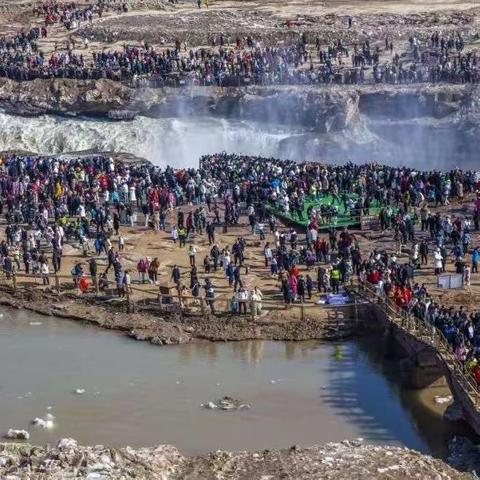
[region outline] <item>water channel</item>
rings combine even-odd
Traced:
[[[134,341],[122,335],[69,321],[40,316],[20,311],[4,310],[0,322],[0,433],[12,428],[25,428],[30,431],[33,444],[55,443],[61,437],[70,436],[85,444],[103,444],[111,446],[173,444],[188,454],[203,453],[220,448],[232,450],[288,447],[294,443],[305,446],[360,437],[374,443],[403,445],[440,456],[445,455],[447,441],[462,429],[442,420],[440,408],[432,398],[444,391],[403,391],[395,382],[395,367],[382,361],[383,357],[368,340],[347,341],[338,345],[316,342],[276,342],[200,343],[180,346],[160,347]],[[250,410],[230,412],[202,409],[199,404],[225,396],[234,396],[252,405]],[[35,417],[43,417],[47,412],[56,416],[55,429],[41,431],[28,423]],[[74,394],[77,388],[86,389],[83,395]]]

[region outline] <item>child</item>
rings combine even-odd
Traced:
[[[123,251],[124,249],[125,244],[125,240],[123,236],[119,236],[118,243],[118,247],[119,251]]]

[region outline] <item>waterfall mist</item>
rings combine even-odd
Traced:
[[[67,119],[62,117],[50,116],[27,118],[0,113],[0,151],[16,149],[45,154],[58,154],[84,150],[113,151],[121,151],[144,157],[158,165],[164,166],[168,164],[177,167],[192,167],[198,165],[198,160],[201,155],[223,151],[285,158],[294,152],[286,150],[286,154],[282,151],[281,141],[296,134],[291,127],[270,126],[252,121],[245,121],[211,117],[201,117],[153,118],[139,117],[129,122],[112,122],[82,118]]]

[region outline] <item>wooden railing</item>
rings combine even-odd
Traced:
[[[209,299],[204,296],[180,295],[175,286],[165,286],[148,283],[132,283],[128,288],[124,285],[122,296],[118,295],[114,277],[108,277],[109,288],[102,291],[99,286],[100,277],[85,275],[81,278],[86,278],[90,284],[87,292],[82,292],[75,281],[73,275],[66,275],[51,273],[48,277],[50,290],[59,295],[66,292],[73,292],[79,296],[88,295],[96,297],[109,297],[125,304],[127,312],[132,312],[140,308],[144,308],[147,303],[153,304],[158,311],[176,311],[186,315],[200,315],[205,318],[209,317],[211,313]],[[257,317],[260,312],[287,312],[290,318],[297,318],[302,321],[309,316],[307,312],[324,307],[311,301],[290,303],[285,303],[282,294],[272,295],[263,294],[262,300],[258,301],[251,300],[239,301],[233,298],[233,293],[220,292],[216,294],[213,299],[215,314],[226,314],[240,313],[232,311],[232,302],[242,303],[241,311],[253,319]],[[6,273],[0,271],[0,287],[7,288],[14,293],[16,293],[34,288],[45,288],[42,274],[29,274],[18,272]]]
[[[374,286],[368,283],[359,282],[352,284],[351,290],[370,302],[376,304],[385,314],[389,321],[410,334],[420,341],[436,349],[441,359],[448,369],[450,373],[462,388],[471,400],[475,408],[480,408],[480,390],[479,386],[471,373],[465,371],[465,365],[457,359],[448,341],[441,330],[423,320],[415,315],[400,307],[391,299],[383,295],[379,295]]]

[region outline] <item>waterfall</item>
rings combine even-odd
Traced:
[[[198,159],[201,155],[225,150],[231,152],[264,156],[287,157],[282,154],[281,141],[295,134],[290,127],[280,127],[248,121],[209,117],[152,118],[138,117],[132,121],[113,122],[84,118],[68,118],[46,115],[38,117],[26,118],[0,112],[0,150],[20,149],[43,154],[57,154],[92,149],[100,151],[122,151],[146,158],[158,165],[187,166],[196,166]]]

